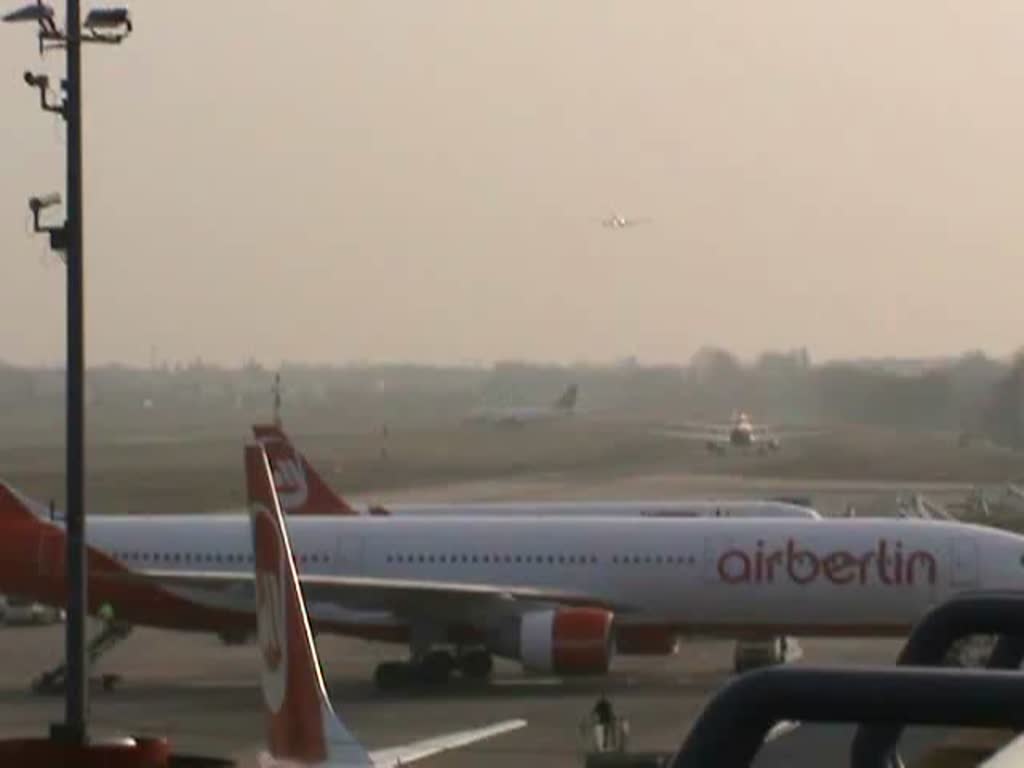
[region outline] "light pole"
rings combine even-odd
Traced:
[[[33,22],[37,24],[40,54],[52,49],[64,48],[66,53],[66,77],[61,84],[63,98],[55,102],[46,75],[26,73],[25,80],[28,86],[39,89],[42,109],[60,114],[67,124],[65,220],[61,225],[45,227],[40,224],[40,212],[60,202],[60,195],[31,198],[29,202],[36,231],[49,233],[51,247],[63,254],[67,269],[66,290],[67,379],[66,388],[66,524],[68,600],[66,634],[67,675],[65,721],[53,727],[53,738],[73,744],[87,744],[87,663],[85,643],[85,623],[87,604],[87,570],[85,540],[84,463],[84,338],[81,47],[82,43],[120,43],[132,30],[129,13],[123,8],[94,9],[81,21],[79,0],[67,0],[64,29],[57,27],[54,9],[40,0],[3,16],[7,22]]]

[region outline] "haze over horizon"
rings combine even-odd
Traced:
[[[1024,5],[1003,0],[977,5],[919,0],[832,5],[803,0],[713,2],[570,0],[480,4],[472,0],[308,2],[176,2],[133,2],[136,31],[124,46],[85,51],[88,364],[201,358],[214,363],[301,361],[607,361],[634,355],[644,362],[684,363],[704,344],[721,346],[749,359],[764,350],[807,346],[812,358],[944,356],[975,348],[1003,357],[1020,347],[1024,179]],[[64,57],[50,54],[40,65],[31,28],[0,26],[0,243],[4,278],[0,283],[1,361],[48,365],[63,359],[63,268],[27,230],[26,198],[62,187],[62,125],[40,113],[20,74],[38,68],[58,77]],[[611,212],[648,219],[635,228],[614,231],[600,224]]]

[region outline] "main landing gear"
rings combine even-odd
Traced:
[[[374,679],[377,688],[383,691],[442,686],[449,682],[453,673],[457,673],[467,680],[484,681],[490,678],[493,668],[493,660],[491,655],[486,649],[476,649],[455,654],[445,650],[430,651],[419,658],[408,662],[383,662],[376,668]]]
[[[777,636],[758,639],[737,640],[734,655],[734,670],[737,675],[758,668],[783,664],[796,660],[802,655],[802,649],[795,638],[783,636]]]

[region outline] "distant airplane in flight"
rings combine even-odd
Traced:
[[[614,213],[602,220],[602,224],[605,228],[614,229],[621,229],[630,228],[649,221],[649,219],[642,217],[627,217]]]

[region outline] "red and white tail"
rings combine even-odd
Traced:
[[[263,763],[273,765],[278,761],[289,766],[323,764],[360,767],[373,765],[370,756],[338,719],[328,699],[299,581],[286,525],[274,486],[274,481],[264,447],[256,443],[245,447],[245,465],[249,507],[252,526],[259,647],[261,656],[261,681],[265,710],[269,759]]]
[[[260,424],[252,427],[255,439],[264,446],[272,468],[275,485],[282,508],[288,515],[355,515],[360,514],[329,487],[301,453],[294,446],[281,427],[275,424]]]
[[[0,522],[13,522],[32,523],[49,517],[45,506],[26,497],[15,490],[5,482],[0,481]]]

